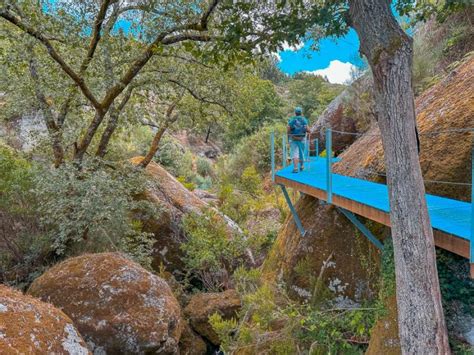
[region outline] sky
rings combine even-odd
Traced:
[[[285,47],[284,50],[279,52],[277,56],[280,69],[284,72],[291,75],[297,72],[304,71],[328,77],[329,82],[342,84],[351,80],[351,72],[358,67],[362,67],[364,64],[359,54],[359,41],[356,32],[351,29],[347,35],[341,38],[335,39],[330,38],[324,39],[319,42],[319,51],[311,50],[312,40],[307,41],[304,45],[294,48]]]
[[[290,48],[287,46],[281,51],[276,56],[279,61],[279,68],[285,73],[291,75],[300,72],[309,72],[318,75],[326,76],[330,83],[342,84],[350,82],[352,77],[351,73],[357,68],[362,68],[367,67],[359,54],[359,40],[355,31],[351,29],[346,36],[337,39],[329,38],[319,41],[319,51],[311,50],[312,41],[310,40],[296,48]],[[393,1],[392,6],[392,10],[395,16],[399,20],[405,20],[397,13]],[[409,28],[406,33],[411,34],[411,30]]]

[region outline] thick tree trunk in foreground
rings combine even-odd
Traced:
[[[350,0],[350,20],[360,39],[360,51],[367,57],[374,76],[376,106],[384,150],[391,210],[390,214],[395,256],[399,329],[403,354],[450,354],[446,325],[444,319],[437,271],[434,241],[426,204],[424,186],[417,151],[415,124],[414,96],[412,88],[412,41],[399,26],[390,9],[391,0]]]

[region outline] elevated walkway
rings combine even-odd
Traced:
[[[274,172],[274,182],[282,187],[296,222],[303,235],[304,229],[286,193],[285,187],[289,187],[306,194],[332,204],[339,208],[376,246],[381,247],[381,243],[374,238],[370,233],[355,217],[352,213],[356,214],[390,227],[390,210],[388,190],[387,185],[352,177],[332,173],[331,164],[339,159],[331,159],[316,157],[309,157],[305,165],[305,171],[297,173],[292,173],[292,165]],[[447,250],[470,260],[471,277],[474,277],[474,265],[473,216],[472,203],[427,194],[426,199],[431,223],[433,228],[435,243],[437,247]]]

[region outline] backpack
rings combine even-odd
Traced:
[[[291,138],[295,140],[302,140],[304,137],[306,133],[306,125],[307,125],[306,121],[303,116],[296,116],[291,119],[289,123],[290,131],[292,136]]]

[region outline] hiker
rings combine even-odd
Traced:
[[[295,116],[291,117],[288,122],[287,131],[288,136],[290,144],[290,151],[291,157],[293,161],[293,173],[298,173],[298,162],[299,164],[300,171],[304,171],[304,153],[306,137],[308,122],[306,118],[302,115],[302,107],[296,107],[294,113],[295,111]]]

